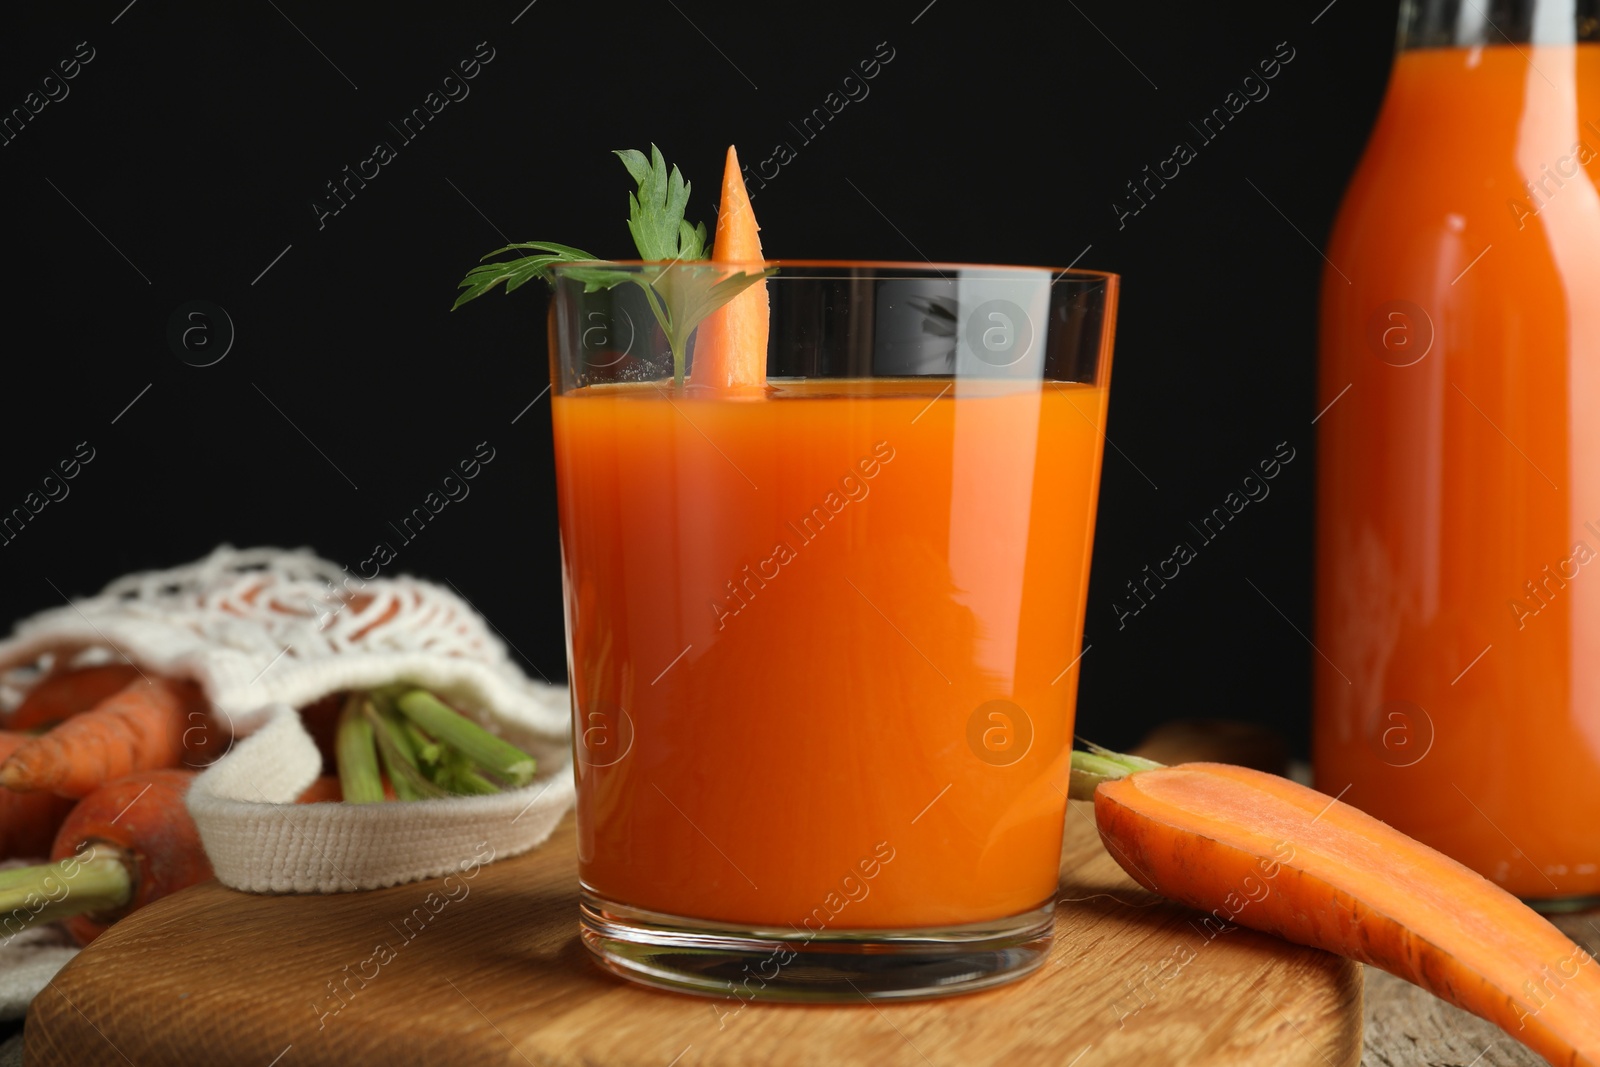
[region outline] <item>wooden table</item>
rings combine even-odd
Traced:
[[[1510,1039],[1496,1027],[1435,998],[1427,992],[1376,969],[1366,968],[1364,1045],[1361,1067],[1432,1067],[1436,1065],[1456,1065],[1476,1067],[1544,1067],[1544,1061]],[[1589,923],[1600,925],[1600,917],[1589,915],[1557,919],[1555,924],[1592,951],[1600,951],[1600,939]],[[21,1023],[0,1025],[0,1043],[21,1035]]]
[[[1366,967],[1365,1042],[1361,1067],[1432,1067],[1436,1065],[1458,1065],[1474,1067],[1544,1067],[1547,1062],[1510,1038],[1500,1028],[1446,1003],[1419,988],[1375,968]],[[1592,954],[1600,953],[1600,911],[1552,917],[1554,924]]]

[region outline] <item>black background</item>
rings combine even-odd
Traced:
[[[510,240],[555,239],[626,257],[626,175],[609,150],[658,143],[696,185],[689,216],[709,222],[725,145],[755,164],[784,140],[800,152],[755,199],[769,256],[1068,264],[1118,271],[1125,279],[1082,678],[1079,733],[1122,746],[1171,716],[1221,716],[1269,722],[1306,747],[1311,563],[1315,304],[1321,245],[1380,102],[1393,46],[1395,2],[1005,5],[956,0],[758,5],[689,0],[650,5],[491,0],[452,20],[391,7],[337,15],[299,0],[253,0],[230,12],[157,0],[105,0],[62,14],[13,15],[0,47],[0,107],[8,112],[84,40],[95,57],[0,153],[7,359],[0,512],[19,505],[84,440],[96,458],[0,552],[7,619],[95,591],[117,574],[199,558],[217,543],[305,545],[353,569],[384,539],[400,550],[388,569],[450,581],[499,627],[530,668],[557,681],[565,675],[548,399],[529,405],[546,385],[542,286],[448,312],[456,281],[481,253]],[[1168,588],[1120,629],[1112,603],[1285,440],[1297,458]],[[1283,42],[1295,57],[1179,177],[1120,228],[1113,204],[1189,130]],[[203,369],[184,363],[167,344],[168,317],[191,299],[225,307],[237,336],[224,360]],[[388,529],[484,440],[497,452],[470,492],[405,546]],[[895,57],[813,142],[801,145],[791,128],[885,41]],[[386,126],[419,105],[482,41],[495,57],[410,145]],[[399,156],[320,228],[311,203],[383,139]]]

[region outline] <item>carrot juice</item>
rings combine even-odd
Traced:
[[[1106,401],[1103,385],[942,378],[776,380],[760,399],[728,400],[647,381],[573,388],[553,400],[579,791],[580,874],[588,894],[640,911],[761,928],[834,931],[946,927],[1012,916],[1049,904],[1057,881],[1086,582]]]
[[[1436,847],[1526,899],[1600,895],[1600,470],[1600,44],[1406,48],[1399,54],[1379,122],[1335,224],[1322,290],[1314,756],[1317,785]]]

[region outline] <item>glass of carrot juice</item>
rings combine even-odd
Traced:
[[[758,264],[614,264],[637,282],[597,289],[575,268],[558,267],[550,317],[553,416],[574,735],[583,941],[607,969],[648,984],[748,1001],[928,996],[984,988],[1024,974],[1041,964],[1051,938],[1118,283],[1115,274],[1040,268],[805,261]],[[765,284],[761,381],[736,388],[697,379],[693,344],[679,339],[678,368],[661,309],[713,273],[776,268]]]

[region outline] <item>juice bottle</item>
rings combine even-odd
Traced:
[[[1600,193],[1600,29],[1572,3],[1523,2],[1493,5],[1493,22],[1476,5],[1412,4],[1402,14],[1401,48],[1376,128],[1343,203],[1328,250],[1321,300],[1314,753],[1316,784],[1460,860],[1519,896],[1555,907],[1600,894]]]

